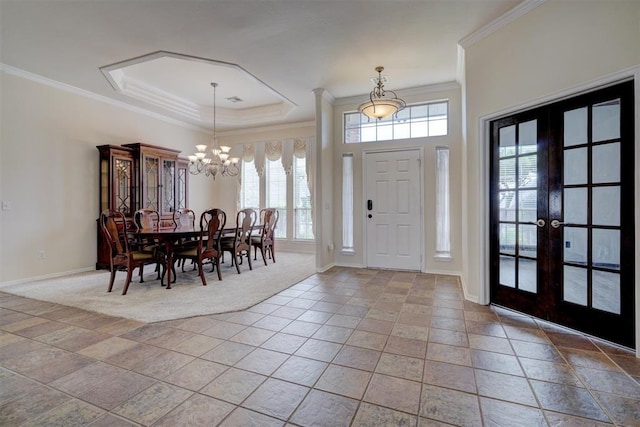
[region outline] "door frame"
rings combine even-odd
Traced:
[[[418,158],[420,162],[418,174],[418,178],[419,194],[420,198],[419,203],[420,210],[419,217],[419,232],[422,237],[419,241],[420,245],[420,264],[419,266],[420,272],[426,272],[425,242],[426,238],[424,231],[425,227],[424,222],[424,215],[425,210],[424,205],[424,157],[424,147],[420,146],[411,146],[407,147],[390,148],[376,149],[364,149],[362,152],[362,206],[366,205],[367,186],[366,157],[369,154],[376,154],[394,152],[418,151]],[[362,223],[363,243],[363,266],[368,269],[368,253],[367,230],[367,222],[363,219]],[[363,209],[363,214],[367,211]]]
[[[555,93],[479,117],[477,122],[478,130],[478,152],[477,161],[478,175],[477,188],[468,188],[467,193],[475,190],[479,194],[478,203],[477,229],[478,235],[476,250],[478,255],[479,265],[476,277],[471,277],[467,268],[465,280],[469,283],[476,281],[479,285],[477,303],[486,305],[490,303],[490,173],[491,121],[531,109],[553,103],[599,89],[629,80],[635,80],[634,93],[635,120],[634,127],[635,151],[634,160],[636,168],[640,167],[640,66],[635,66]],[[636,357],[640,357],[640,246],[635,252],[635,277]],[[635,197],[634,204],[635,231],[636,236],[640,236],[640,174],[636,173],[634,184]]]

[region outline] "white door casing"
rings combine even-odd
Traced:
[[[423,233],[421,172],[422,154],[420,149],[364,152],[364,183],[365,263],[367,267],[421,271]]]

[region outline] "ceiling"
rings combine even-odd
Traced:
[[[384,87],[393,91],[455,81],[457,69],[457,44],[462,39],[515,7],[521,0],[167,0],[40,0],[0,0],[0,60],[2,64],[200,127],[210,127],[212,122],[213,89],[209,83],[216,82],[217,129],[222,130],[309,121],[315,118],[315,88],[324,88],[335,98],[362,96],[364,102],[373,87],[374,67],[383,64],[388,81]],[[231,102],[233,97],[241,98],[243,102]]]

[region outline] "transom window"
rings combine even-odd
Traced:
[[[358,112],[344,113],[344,143],[358,143],[437,136],[447,135],[448,127],[448,101],[443,101],[420,104],[408,106],[397,114],[381,120],[372,120]]]

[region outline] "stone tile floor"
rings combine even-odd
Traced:
[[[0,426],[58,426],[198,426],[429,426],[452,425],[477,426],[567,426],[640,425],[640,359],[623,349],[505,310],[466,302],[456,277],[363,269],[335,268],[313,276],[245,311],[147,324],[0,293]]]

